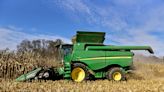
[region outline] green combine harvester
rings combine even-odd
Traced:
[[[55,68],[47,68],[49,69],[39,68],[35,69],[30,72],[26,74],[24,74],[17,78],[16,81],[24,81],[36,79],[42,79],[46,80],[51,79],[51,80],[64,79],[72,80],[76,82],[81,82],[85,80],[97,79],[99,78],[104,79],[106,78],[110,80],[118,81],[125,80],[125,74],[129,71],[131,70],[131,66],[133,65],[133,59],[134,53],[130,51],[135,50],[146,50],[150,52],[151,53],[153,53],[152,47],[148,46],[124,46],[104,45],[103,43],[105,39],[105,33],[103,32],[84,32],[78,31],[76,35],[72,39],[72,43],[74,44],[65,44],[57,46],[60,50],[60,55],[62,59],[63,67]]]

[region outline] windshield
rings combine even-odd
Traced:
[[[71,53],[72,51],[72,45],[62,45],[61,51],[62,50],[64,56],[65,56]]]
[[[63,58],[69,54],[73,53],[72,52],[72,48],[73,46],[69,44],[64,44],[66,45],[61,45],[60,48],[59,52],[61,60],[62,59],[63,61]]]

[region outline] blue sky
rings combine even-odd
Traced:
[[[66,42],[70,43],[70,38],[75,34],[77,30],[96,31],[102,31],[107,33],[105,44],[124,45],[150,45],[155,51],[156,55],[160,56],[164,55],[164,12],[164,0],[0,0],[0,49],[4,49],[4,48],[8,47],[12,49],[16,48],[16,45],[22,41],[20,40],[27,39],[31,40],[36,39],[49,39],[53,40],[59,38]]]

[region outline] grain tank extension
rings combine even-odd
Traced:
[[[60,48],[61,57],[63,62],[63,67],[57,68],[47,68],[49,69],[38,68],[26,74],[22,75],[15,80],[18,81],[22,81],[34,79],[53,79],[53,80],[65,78],[64,79],[72,80],[76,82],[80,82],[86,80],[96,79],[101,78],[106,78],[110,80],[120,81],[121,80],[125,80],[125,76],[128,71],[130,70],[133,63],[133,58],[134,54],[131,50],[146,50],[151,53],[153,54],[153,49],[149,46],[124,46],[104,45],[103,43],[105,39],[105,33],[103,32],[86,32],[78,31],[76,35],[72,38],[72,44],[64,44],[57,47]]]

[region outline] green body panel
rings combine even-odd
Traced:
[[[79,51],[72,53],[74,54],[72,60],[72,62],[78,62],[76,61],[83,63],[87,65],[90,69],[95,70],[101,69],[106,67],[112,64],[118,64],[120,66],[124,67],[128,66],[132,64],[132,58],[133,54],[132,52],[128,52],[114,51]]]
[[[18,81],[24,81],[34,78],[38,72],[39,72],[43,69],[42,68],[38,68],[34,70],[31,70],[33,71],[26,73],[28,74],[24,74],[17,78],[16,81],[20,82]]]
[[[103,51],[77,51],[76,53],[75,51],[72,59],[72,62],[77,62],[77,61],[85,64],[89,66],[88,67],[92,69],[93,70],[100,69],[104,67],[106,65],[105,60],[106,59],[101,58],[103,59],[94,59],[94,60],[91,58],[98,57],[105,57],[105,52]]]
[[[108,66],[112,65],[116,65],[122,67],[127,67],[132,65],[133,58],[131,57],[127,58],[129,57],[122,58],[124,57],[117,57],[119,58],[107,59],[106,60],[106,65]]]
[[[127,67],[132,65],[133,59],[134,54],[132,52],[126,51],[106,51],[106,65],[108,66],[113,65],[117,65],[121,67]]]
[[[126,67],[131,66],[133,59],[134,58],[132,58],[134,54],[128,49],[126,48],[130,46],[124,46],[123,47],[119,46],[105,46],[101,44],[94,44],[76,43],[75,45],[74,43],[73,51],[71,56],[69,60],[67,59],[64,60],[67,62],[79,62],[83,63],[89,67],[90,69],[94,70],[98,70],[106,67],[112,65],[117,65],[122,67]],[[148,49],[147,46],[131,46],[130,45],[131,49],[135,50],[134,49],[140,50],[138,49]],[[121,50],[119,50],[117,49],[121,47]],[[124,51],[123,49],[124,48]]]
[[[78,31],[76,35],[76,43],[103,43],[105,39],[105,37],[104,39],[105,33],[103,32],[84,32]]]

